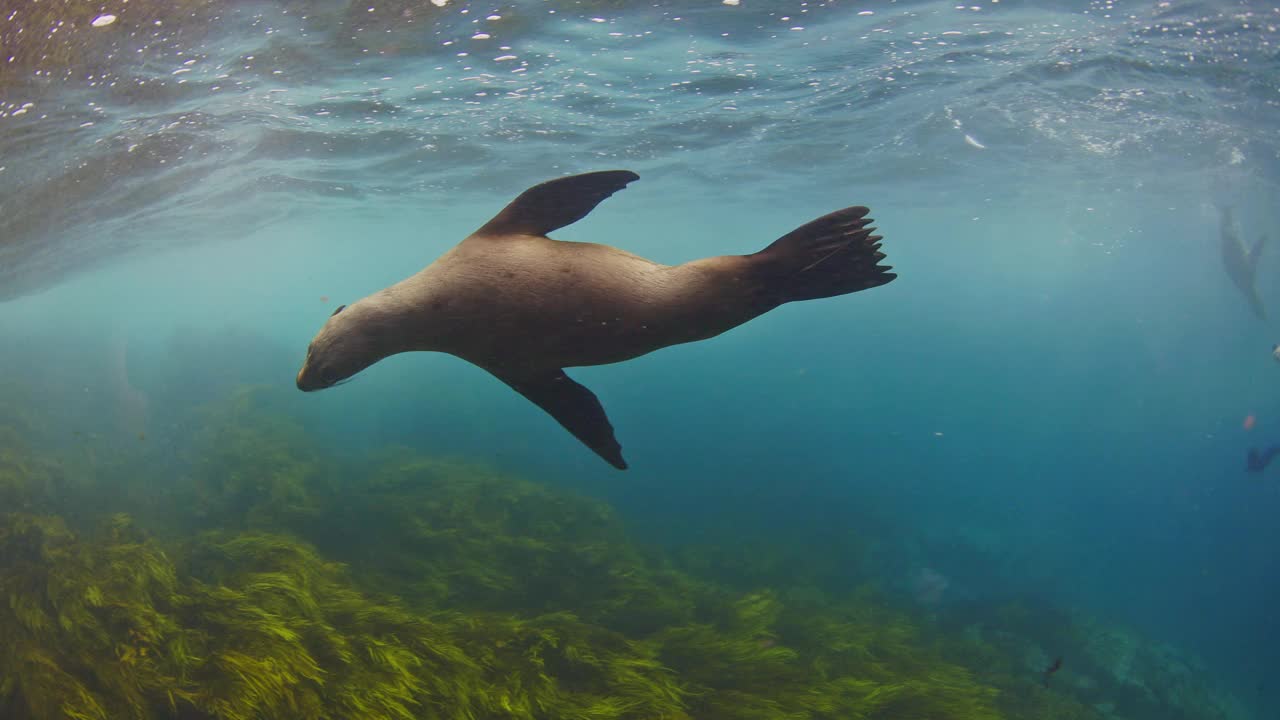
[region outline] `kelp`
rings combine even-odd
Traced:
[[[415,718],[422,706],[435,704],[434,718],[467,718],[467,686],[480,687],[480,672],[435,624],[391,606],[373,603],[342,583],[340,571],[292,540],[248,536],[222,542],[212,538],[198,544],[202,558],[234,559],[236,570],[214,584],[179,574],[168,556],[134,530],[128,517],[116,516],[98,538],[80,540],[57,518],[8,513],[0,523],[0,593],[9,600],[0,622],[0,716],[38,718],[130,718],[201,717],[235,720],[255,718]]]
[[[801,600],[788,604],[770,590],[742,596],[726,608],[730,611],[715,624],[669,629],[659,636],[661,658],[691,684],[691,715],[700,718],[935,718],[996,720],[1000,716],[991,705],[997,691],[975,681],[964,668],[948,662],[922,645],[909,618],[872,602],[868,596],[854,597],[836,605],[821,607]]]
[[[0,717],[102,719],[150,717],[149,703],[182,685],[162,660],[165,644],[175,636],[176,577],[165,555],[138,538],[126,517],[112,518],[100,543],[80,542],[59,518],[9,512],[0,519],[0,596],[7,600],[0,624]]]
[[[483,686],[479,669],[451,639],[448,623],[412,615],[394,604],[373,602],[351,586],[342,566],[322,560],[310,547],[283,536],[254,533],[228,535],[216,533],[199,538],[185,554],[184,574],[191,578],[192,596],[184,611],[192,630],[189,636],[191,654],[204,659],[187,677],[199,689],[194,704],[215,709],[218,718],[295,717],[415,718],[426,713],[439,718],[467,718]]]
[[[13,425],[0,425],[0,508],[17,509],[27,511],[47,511],[54,506],[58,494],[56,466],[40,459],[27,445]]]
[[[492,680],[491,699],[495,716],[526,719],[576,718],[605,720],[611,718],[663,718],[687,720],[683,702],[685,691],[678,677],[656,659],[652,648],[608,629],[586,623],[572,613],[562,612],[529,618],[487,614],[472,616],[462,634],[472,655],[489,669]]]
[[[1002,645],[993,623],[929,628],[866,585],[852,593],[822,587],[822,572],[791,575],[778,555],[763,555],[758,567],[740,559],[726,575],[710,561],[677,563],[631,542],[620,519],[605,505],[465,462],[426,457],[401,448],[347,459],[322,451],[298,423],[265,410],[260,395],[240,392],[223,404],[200,411],[196,441],[174,464],[171,485],[149,510],[164,532],[150,537],[126,514],[72,527],[38,501],[0,521],[0,717],[219,720],[326,718],[489,720],[752,720],[1094,718],[1099,713],[1061,687],[1045,688],[1014,645]],[[11,499],[40,496],[74,472],[54,461],[35,462],[11,434],[0,437],[0,484]],[[128,497],[156,479],[141,472],[112,481]],[[1004,611],[1003,628],[1031,628],[1040,621],[1015,608]]]
[[[0,382],[0,510],[45,513],[56,511],[66,477],[59,464],[44,456],[35,439],[46,432],[38,413],[34,412],[31,390],[16,383]]]
[[[150,541],[136,537],[127,518],[117,517],[106,534],[89,542],[75,537],[56,519],[9,514],[0,526],[0,550],[6,560],[0,582],[10,606],[0,618],[1,713],[6,717],[55,718],[354,718],[584,718],[683,718],[681,685],[644,645],[564,613],[525,619],[493,614],[413,614],[393,602],[374,602],[349,585],[343,567],[322,560],[311,548],[289,538],[257,533],[213,534],[194,539],[177,566]]]
[[[402,451],[388,453],[356,484],[343,485],[324,501],[327,508],[343,508],[341,513],[322,511],[324,517],[333,519],[314,539],[329,555],[352,562],[368,583],[408,597],[419,607],[446,607],[532,614],[572,609],[582,618],[637,635],[692,618],[696,589],[689,579],[646,556],[630,543],[613,511],[601,503],[556,492],[535,483],[506,477],[472,463],[425,458]]]
[[[177,491],[175,510],[183,515],[184,523],[203,529],[224,528],[248,529],[289,527],[313,536],[324,533],[324,525],[308,526],[324,510],[311,494],[324,492],[327,486],[336,481],[334,464],[322,455],[299,423],[266,409],[275,396],[258,388],[241,388],[222,401],[194,409],[189,426],[200,428],[182,454],[191,481]]]
[[[462,460],[427,457],[399,447],[352,459],[320,453],[300,424],[263,410],[271,401],[271,394],[244,390],[227,401],[199,411],[195,425],[203,428],[188,453],[192,490],[182,491],[186,526],[286,530],[315,545],[326,557],[347,563],[362,586],[403,597],[418,609],[458,608],[495,612],[552,613],[571,607],[580,617],[637,635],[691,619],[699,586],[629,541],[614,511],[603,503],[569,495]]]

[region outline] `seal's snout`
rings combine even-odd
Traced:
[[[320,386],[315,383],[314,379],[307,376],[307,367],[305,364],[299,371],[296,377],[296,385],[300,391],[308,392],[319,389]]]

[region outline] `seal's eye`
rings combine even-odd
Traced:
[[[339,313],[344,309],[345,309],[346,305],[340,305],[331,315],[331,317],[335,316]]]

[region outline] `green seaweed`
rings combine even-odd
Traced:
[[[194,539],[178,567],[150,541],[136,538],[126,517],[115,518],[109,532],[91,542],[78,539],[58,519],[10,514],[0,526],[0,548],[6,559],[0,583],[10,603],[0,628],[5,650],[0,660],[4,682],[0,705],[5,717],[143,718],[200,717],[239,720],[254,718],[470,718],[478,716],[524,718],[681,718],[681,687],[645,646],[564,613],[529,619],[483,614],[413,614],[394,602],[374,602],[351,586],[342,567],[322,560],[312,548],[288,538],[260,533],[210,534]]]
[[[919,642],[914,625],[903,615],[873,602],[867,594],[836,604],[815,604],[800,598],[787,604],[767,590],[738,598],[716,624],[669,629],[660,636],[662,659],[693,685],[692,715],[701,718],[926,718],[990,720],[1001,717],[991,705],[997,691],[978,682],[963,668],[948,662]]]
[[[795,573],[781,557],[801,558],[800,545],[732,563],[728,572],[716,572],[715,554],[685,555],[681,562],[633,543],[615,512],[600,503],[465,462],[426,457],[401,448],[344,459],[323,450],[297,422],[269,410],[270,398],[248,390],[195,414],[202,429],[171,466],[172,481],[146,510],[163,534],[149,535],[128,515],[100,513],[94,522],[60,517],[68,487],[99,497],[140,497],[157,469],[111,464],[112,471],[79,478],[82,469],[39,456],[18,427],[0,428],[0,494],[23,510],[0,518],[0,717],[219,720],[330,718],[486,720],[751,720],[1097,718],[1105,701],[1135,717],[1185,717],[1170,708],[1195,701],[1191,683],[1176,697],[1151,690],[1136,679],[1077,684],[1082,674],[1103,668],[1109,645],[1131,638],[1056,615],[1050,643],[1069,646],[1074,660],[1050,688],[1038,683],[1043,653],[1019,642],[1046,625],[1045,613],[1014,605],[935,626],[898,608],[868,584],[851,593],[823,585],[831,569],[816,562]],[[847,549],[860,544],[841,530]]]
[[[225,528],[247,529],[287,527],[310,530],[309,535],[323,534],[323,525],[307,526],[323,511],[311,496],[335,481],[335,463],[324,457],[299,423],[265,409],[276,396],[259,388],[240,388],[224,401],[195,409],[188,424],[201,429],[183,452],[191,481],[176,500],[183,506],[184,522],[200,529]]]
[[[198,691],[192,703],[210,709],[217,718],[298,717],[414,718],[427,706],[437,718],[465,718],[481,680],[479,669],[449,637],[448,625],[410,614],[395,604],[373,602],[351,587],[341,566],[323,561],[312,549],[290,538],[256,533],[225,536],[218,534],[201,537],[194,543],[184,566],[192,579],[192,598],[183,611],[190,627],[185,652],[200,659],[186,675]]]
[[[526,619],[500,615],[472,616],[464,633],[468,648],[491,670],[493,709],[508,718],[668,718],[680,720],[686,717],[682,701],[685,692],[677,677],[656,659],[652,648],[608,629],[586,623],[571,613],[563,612]]]
[[[357,484],[346,485],[324,500],[327,507],[343,507],[343,513],[322,512],[336,524],[327,525],[314,539],[327,553],[357,565],[368,583],[411,598],[418,607],[447,607],[530,614],[571,608],[585,619],[639,635],[692,617],[694,592],[687,578],[648,558],[629,542],[613,511],[601,503],[560,493],[530,482],[504,477],[474,464],[419,457],[400,451],[386,454]]]
[[[0,624],[0,676],[5,678],[0,697],[0,715],[5,717],[56,718],[149,718],[149,698],[178,687],[177,678],[166,672],[160,650],[176,629],[171,614],[175,596],[176,577],[166,556],[139,538],[126,516],[111,518],[101,543],[80,542],[58,517],[11,513],[0,518],[0,595],[7,599],[7,609]]]
[[[206,717],[227,720],[305,717],[414,718],[422,706],[432,705],[435,718],[467,718],[467,705],[456,704],[482,683],[479,669],[447,636],[446,627],[387,604],[373,603],[345,584],[340,567],[325,563],[295,540],[248,534],[225,540],[210,537],[194,543],[204,580],[185,573],[181,579],[167,555],[135,531],[128,517],[118,516],[92,541],[78,539],[58,518],[9,514],[0,523],[0,591],[8,600],[7,612],[0,618],[0,676],[6,678],[0,696],[0,713],[5,717],[90,718]]]
[[[227,401],[199,411],[192,424],[203,428],[188,451],[191,486],[178,502],[185,507],[184,527],[286,530],[316,546],[328,558],[347,563],[362,586],[407,598],[418,609],[461,608],[494,612],[551,613],[570,608],[585,619],[638,635],[692,618],[696,589],[687,576],[629,542],[617,515],[605,504],[504,475],[472,462],[426,457],[405,449],[388,449],[347,461],[319,452],[301,425],[262,409],[271,402],[271,394],[242,390]]]

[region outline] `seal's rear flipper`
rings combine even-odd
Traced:
[[[573,435],[617,469],[625,470],[627,466],[611,425],[601,404],[591,391],[570,378],[561,369],[534,375],[511,374],[488,369],[496,377],[540,407],[554,418]]]
[[[888,271],[892,267],[876,265],[886,256],[879,251],[881,236],[871,234],[875,229],[866,207],[856,206],[834,212],[812,221],[783,236],[761,251],[750,256],[758,265],[759,279],[766,295],[778,303],[835,296],[883,285],[897,277]]]
[[[594,172],[560,178],[542,183],[526,190],[474,234],[480,236],[532,235],[541,236],[580,220],[588,214],[602,201],[640,177],[634,172],[619,170]]]

